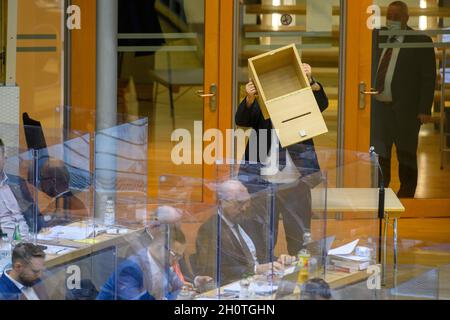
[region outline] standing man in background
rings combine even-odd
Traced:
[[[388,187],[391,180],[391,154],[394,143],[396,147],[399,164],[399,176],[401,185],[397,195],[401,198],[413,198],[416,191],[418,176],[417,154],[419,133],[421,125],[430,121],[436,81],[436,60],[434,48],[417,48],[390,48],[380,49],[378,53],[379,61],[376,77],[376,90],[380,93],[374,98],[373,117],[373,136],[375,149],[379,156],[383,177],[380,177],[380,181],[384,181],[384,186]],[[387,13],[387,29],[393,31],[414,30],[407,25],[409,18],[408,7],[403,1],[395,1],[389,5]],[[432,43],[432,39],[425,35],[395,35],[380,37],[379,43],[388,43],[396,45],[404,43]]]

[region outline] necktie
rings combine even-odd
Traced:
[[[385,89],[385,82],[387,73],[392,56],[393,50],[393,48],[387,48],[381,62],[377,73],[376,90],[381,94]],[[389,43],[392,43],[396,41],[396,37],[393,37],[389,39]]]
[[[179,263],[177,262],[173,265],[173,269],[174,271],[182,282],[184,283],[185,281],[185,279],[180,267]]]
[[[244,252],[247,262],[249,265],[253,265],[254,263],[254,259],[252,254],[248,246],[243,237],[238,224],[235,224],[233,227],[235,230],[238,236],[239,241]]]

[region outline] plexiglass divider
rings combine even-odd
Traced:
[[[175,208],[181,213],[177,221],[186,235],[186,255],[180,260],[191,266],[185,269],[191,280],[207,281],[206,290],[201,282],[197,290],[184,292],[180,298],[213,299],[275,299],[299,294],[299,286],[310,278],[325,278],[325,256],[326,212],[326,174],[320,171],[305,179],[296,177],[287,183],[272,183],[266,180],[251,168],[232,172],[228,165],[218,165],[218,172],[229,172],[228,176],[221,174],[215,180],[175,176],[160,176],[158,204],[171,208]],[[278,221],[282,215],[289,220],[285,230]],[[197,193],[202,193],[203,202],[196,202],[191,199],[199,199]],[[316,190],[314,202],[317,206],[313,209],[312,190]],[[308,261],[311,261],[311,270],[308,269]],[[302,260],[298,261],[299,253]]]
[[[112,276],[135,244],[134,238],[138,238],[144,233],[147,220],[147,178],[148,126],[147,119],[139,119],[121,115],[119,119],[130,120],[94,134],[75,130],[57,129],[42,127],[40,123],[23,126],[13,126],[6,124],[0,125],[0,138],[4,139],[8,157],[5,166],[5,172],[8,176],[7,184],[11,189],[13,196],[2,211],[1,220],[2,232],[8,235],[2,239],[2,253],[1,270],[11,268],[11,252],[17,244],[29,242],[40,247],[46,253],[45,264],[46,270],[42,278],[49,299],[56,300],[68,299],[75,300],[96,299],[101,290]],[[114,202],[106,201],[103,213],[114,214],[114,219],[108,223],[96,220],[95,204],[96,174],[94,158],[103,163],[99,170],[108,170],[115,175],[114,186],[110,189],[115,192]],[[100,135],[106,135],[115,148],[114,152],[104,155],[104,149],[96,150],[93,146]],[[115,158],[115,166],[108,166],[107,161]],[[119,293],[115,293],[112,298],[120,297]],[[13,217],[13,221],[2,221]]]
[[[228,162],[217,165],[217,179],[206,179],[165,175],[159,178],[157,204],[147,205],[147,179],[148,125],[146,119],[136,119],[98,132],[93,136],[86,132],[34,127],[1,126],[0,133],[5,136],[17,133],[17,139],[8,139],[6,145],[7,159],[2,184],[8,183],[16,200],[3,205],[2,228],[11,249],[20,242],[28,241],[40,246],[46,253],[46,271],[43,279],[50,299],[142,299],[319,299],[313,288],[328,287],[330,294],[343,287],[349,290],[359,283],[369,295],[375,293],[365,284],[370,275],[369,268],[378,265],[379,225],[379,172],[376,154],[317,149],[321,169],[312,170],[307,166],[291,171],[281,170],[281,176],[272,177],[262,174],[260,165]],[[113,201],[107,198],[96,211],[94,192],[114,191]],[[8,259],[2,242],[2,268],[10,268],[4,262]],[[336,154],[342,155],[342,166],[336,166]],[[107,149],[98,139],[114,146]],[[30,136],[39,139],[43,144],[30,140]],[[8,142],[19,141],[19,145]]]

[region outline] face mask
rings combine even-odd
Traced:
[[[387,25],[386,25],[389,30],[393,31],[397,31],[402,30],[402,25],[401,21],[397,21],[387,20]]]

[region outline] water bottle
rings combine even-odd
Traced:
[[[10,242],[9,241],[7,234],[4,234],[1,230],[1,225],[0,227],[0,236],[1,234],[0,243],[0,274],[4,272],[4,270],[11,266],[12,260],[12,247]]]
[[[297,285],[301,285],[309,279],[309,264],[311,257],[311,255],[308,249],[308,245],[311,241],[311,233],[307,232],[305,232],[303,236],[303,249],[300,250],[297,256],[298,260],[298,264],[297,267],[299,270],[297,281]]]
[[[15,246],[21,242],[23,241],[23,239],[20,231],[20,227],[18,222],[16,222],[15,225],[15,227],[12,239],[12,245]]]
[[[311,257],[308,263],[308,273],[309,279],[312,279],[318,277],[318,262],[316,258],[312,257]]]
[[[240,281],[240,286],[239,299],[243,299],[244,300],[249,298],[250,296],[249,292],[250,284],[250,280],[249,278],[245,278]]]
[[[106,226],[114,226],[115,222],[115,205],[114,201],[112,197],[108,197],[106,201],[105,209],[104,222]]]

